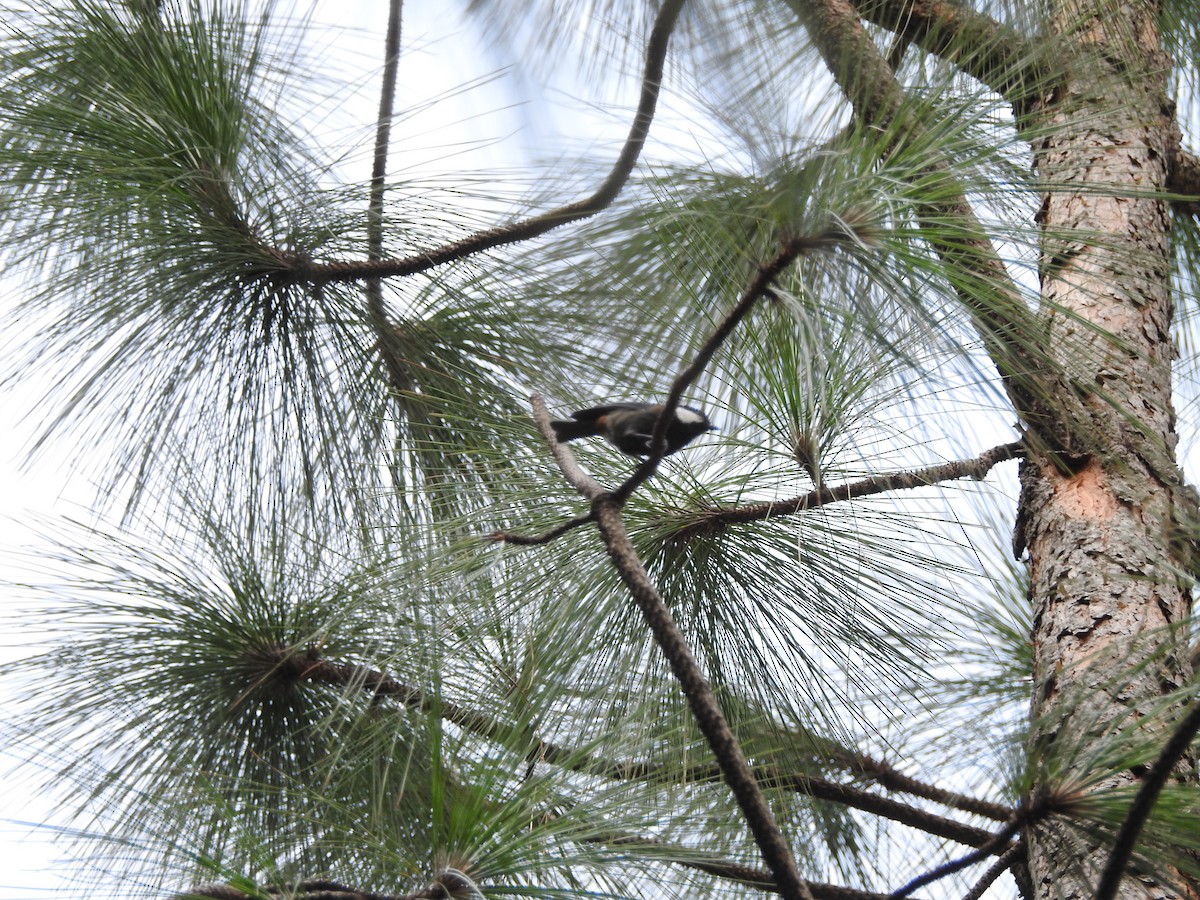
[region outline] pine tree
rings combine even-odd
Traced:
[[[545,77],[574,63],[637,82],[637,103],[610,169],[540,162],[501,190],[466,171],[437,182],[388,174],[396,132],[406,120],[400,0],[390,7],[371,164],[347,180],[339,154],[300,126],[348,85],[317,84],[303,21],[231,0],[62,0],[49,10],[7,4],[0,72],[1,245],[38,335],[9,360],[9,385],[48,378],[39,450],[108,447],[97,502],[117,524],[63,530],[48,567],[69,576],[36,611],[53,644],[15,667],[36,694],[9,736],[54,779],[98,873],[80,878],[80,894],[330,898],[529,896],[868,898],[886,896],[1195,897],[1200,828],[1190,745],[1197,730],[1189,612],[1198,498],[1180,472],[1175,403],[1188,400],[1193,354],[1184,321],[1200,257],[1200,167],[1182,138],[1197,87],[1195,9],[1130,0],[958,5],[932,0],[470,4],[468,21]],[[557,443],[551,417],[627,399],[660,403],[647,457],[626,457],[599,439]],[[704,408],[720,429],[668,455],[667,424],[683,406]],[[693,150],[655,142],[662,106],[682,113]]]

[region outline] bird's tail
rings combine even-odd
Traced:
[[[561,420],[551,420],[551,425],[559,442],[566,442],[585,437],[596,435],[601,433],[595,421]]]

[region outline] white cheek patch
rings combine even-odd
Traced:
[[[706,421],[705,417],[701,414],[685,407],[677,407],[675,414],[677,420],[685,424],[699,424]]]

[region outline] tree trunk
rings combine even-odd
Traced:
[[[1166,89],[1167,62],[1159,46],[1156,5],[1135,0],[1053,0],[1051,28],[1073,70],[1041,109],[1048,136],[1036,147],[1036,164],[1046,187],[1039,217],[1042,230],[1042,310],[1047,330],[1047,351],[1067,371],[1086,408],[1088,444],[1030,458],[1022,468],[1021,539],[1029,553],[1036,691],[1033,702],[1039,755],[1069,760],[1054,782],[1070,784],[1090,768],[1085,751],[1108,728],[1182,684],[1190,670],[1184,653],[1171,653],[1161,662],[1135,669],[1161,648],[1190,609],[1176,515],[1186,496],[1175,460],[1176,433],[1171,393],[1172,358],[1168,204],[1149,195],[1163,190],[1179,139]],[[1057,828],[1029,834],[1030,868],[1037,897],[1085,898],[1106,856],[1105,848],[1070,843]],[[1126,880],[1123,897],[1172,896],[1171,892]],[[1084,790],[1100,790],[1138,777],[1128,770]]]

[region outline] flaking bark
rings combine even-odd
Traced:
[[[1018,547],[1027,548],[1034,615],[1035,716],[1039,754],[1066,761],[1050,788],[1086,783],[1085,753],[1072,756],[1068,748],[1088,747],[1107,729],[1128,722],[1186,680],[1190,670],[1184,654],[1171,652],[1140,669],[1169,641],[1189,609],[1179,525],[1190,502],[1175,461],[1175,417],[1171,398],[1172,312],[1169,279],[1169,205],[1161,197],[1178,144],[1153,4],[1133,1],[1087,2],[1056,0],[1050,25],[1073,69],[1042,108],[1047,137],[1035,149],[1038,172],[1046,185],[1039,220],[1042,230],[1042,314],[1047,325],[1048,349],[1067,374],[1086,408],[1094,443],[1076,457],[1033,455],[1022,464]],[[1086,898],[1107,853],[1097,846],[1084,858],[1052,828],[1029,834],[1031,870],[1037,897]],[[1126,880],[1123,896],[1178,896],[1164,887]],[[1124,771],[1087,790],[1102,790],[1139,777]]]

